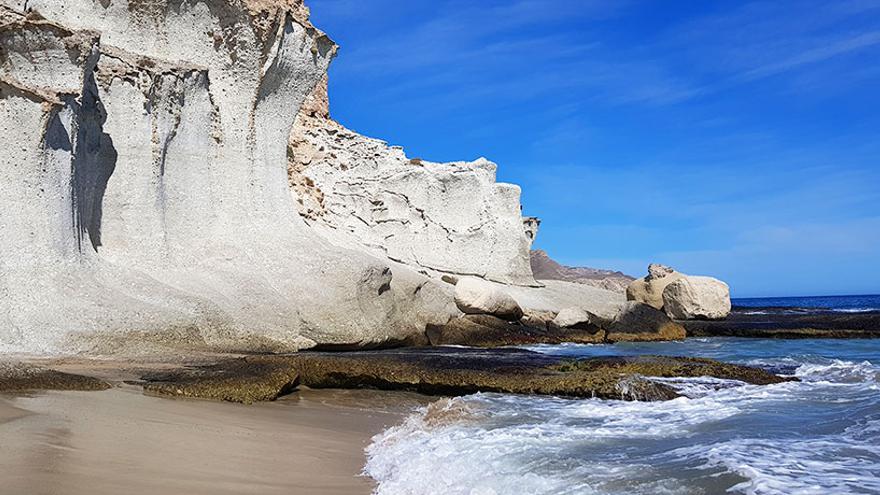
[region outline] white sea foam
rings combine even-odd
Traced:
[[[880,379],[880,367],[874,365],[868,361],[856,362],[835,359],[822,363],[806,363],[799,366],[795,372],[795,376],[804,381],[817,383],[832,384],[847,384],[860,383],[870,387],[876,388]]]
[[[669,455],[685,459],[702,460],[706,468],[721,468],[747,479],[729,488],[731,492],[760,495],[814,494],[819,495],[833,494],[838,495],[854,493],[880,493],[880,446],[876,437],[869,440],[858,440],[846,435],[835,435],[806,440],[750,439],[735,439],[711,445],[700,445],[672,451]]]
[[[660,379],[686,395],[666,402],[636,402],[548,398],[484,394],[445,400],[411,414],[403,423],[376,436],[367,450],[365,473],[378,481],[378,495],[463,494],[669,494],[729,492],[766,495],[797,493],[880,493],[880,411],[876,396],[879,368],[869,362],[817,359],[811,363],[787,358],[764,360],[764,364],[789,366],[801,381],[767,386],[753,386],[716,378]],[[840,432],[803,437],[765,432],[757,421],[768,414],[783,418],[809,407],[841,407],[867,415]],[[863,411],[877,411],[876,417]]]

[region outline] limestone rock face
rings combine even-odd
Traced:
[[[406,156],[402,149],[356,133],[328,118],[326,108],[326,88],[322,82],[311,99],[314,103],[297,117],[288,148],[290,183],[300,212],[309,224],[335,244],[364,251],[376,256],[396,261],[437,277],[443,274],[474,276],[508,284],[536,286],[529,263],[529,248],[537,229],[537,219],[522,219],[519,186],[496,182],[496,164],[482,158],[472,162],[436,163]]]
[[[576,308],[584,310],[602,319],[609,320],[613,318],[626,301],[622,294],[617,293],[582,284],[557,280],[541,280],[542,287],[531,287],[509,286],[504,287],[504,291],[512,296],[527,313],[532,314],[551,313],[555,315],[566,308]]]
[[[523,312],[516,300],[512,297],[494,285],[483,280],[471,277],[467,277],[458,281],[455,287],[455,302],[460,311],[466,314],[482,314],[491,315],[509,321],[519,320],[523,316]]]
[[[663,292],[666,286],[684,276],[684,275],[666,266],[658,264],[651,264],[648,268],[648,276],[633,281],[626,289],[626,294],[627,300],[639,302],[647,304],[658,310],[663,309]]]
[[[350,131],[330,120],[326,88],[327,69],[337,47],[309,22],[303,0],[0,0],[0,258],[0,352],[45,354],[216,351],[291,351],[318,346],[341,348],[428,342],[425,328],[443,327],[466,312],[501,318],[520,328],[524,309],[543,325],[564,308],[575,308],[609,321],[623,308],[623,294],[557,280],[535,281],[528,255],[539,221],[521,216],[518,186],[496,183],[496,165],[488,161],[433,163],[407,157],[400,149]]]
[[[579,308],[565,308],[560,311],[552,321],[550,326],[557,328],[576,328],[580,326],[589,326],[592,322],[592,318],[588,312]]]
[[[688,276],[679,279],[666,286],[663,293],[664,310],[673,319],[707,319],[711,320],[726,318],[731,312],[731,302],[728,284],[714,278],[701,276]]]
[[[143,348],[234,350],[294,350],[319,344],[369,345],[422,336],[427,322],[443,323],[455,313],[451,287],[367,254],[335,246],[309,228],[296,212],[287,180],[287,141],[296,113],[322,79],[336,50],[335,44],[310,24],[301,0],[100,1],[90,0],[0,0],[0,201],[0,342],[0,348],[20,352],[138,352]]]

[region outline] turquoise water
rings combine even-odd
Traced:
[[[529,349],[550,354],[574,357],[605,355],[655,354],[708,357],[767,368],[778,373],[797,376],[801,381],[761,387],[713,378],[670,380],[686,397],[655,403],[548,398],[497,394],[480,394],[445,400],[415,412],[403,423],[380,433],[369,447],[365,473],[378,480],[378,494],[796,494],[880,494],[880,340],[782,340],[707,338],[682,342],[599,345],[534,346]]]

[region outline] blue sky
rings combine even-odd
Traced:
[[[444,0],[310,0],[313,22],[342,46],[330,72],[331,113],[337,120],[356,131],[406,147],[408,155],[439,162],[487,157],[499,164],[499,180],[522,185],[524,213],[543,220],[536,244],[562,263],[619,269],[640,277],[650,261],[664,262],[688,273],[713,275],[730,282],[734,296],[880,293],[880,0],[742,2],[738,1]]]

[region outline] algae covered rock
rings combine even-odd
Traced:
[[[313,388],[364,388],[413,391],[429,395],[461,395],[484,392],[549,395],[626,400],[665,400],[678,397],[679,393],[670,385],[650,378],[690,377],[709,376],[759,385],[779,383],[793,379],[777,376],[764,370],[706,359],[653,356],[627,357],[603,357],[569,360],[520,349],[413,348],[407,349],[343,353],[305,352],[284,356],[258,356],[222,361],[209,367],[184,370],[158,377],[145,377],[147,391],[172,396],[181,395],[230,400],[227,390],[230,383],[240,390],[242,383],[273,383],[266,390],[273,390],[288,377],[299,376],[300,384]],[[276,396],[271,393],[261,396],[271,399]],[[245,396],[258,401],[260,396]]]
[[[524,322],[512,322],[488,315],[464,315],[449,321],[443,325],[427,325],[426,336],[431,345],[463,345],[475,347],[491,347],[538,344],[583,343],[599,343],[604,341],[605,332],[592,324],[569,328],[549,328],[546,324],[530,325]]]
[[[0,363],[0,392],[11,392],[45,390],[90,391],[108,390],[112,386],[103,380],[87,376],[62,372],[32,365],[19,363]]]
[[[199,367],[176,371],[149,374],[143,377],[147,382],[144,386],[145,392],[160,395],[208,399],[245,403],[274,400],[293,391],[298,384],[298,373],[285,363],[269,359],[243,358],[226,360],[219,364]]]
[[[664,313],[646,304],[630,301],[623,306],[615,317],[606,328],[607,332],[607,340],[614,342],[621,341],[647,341],[680,340],[686,338],[686,333],[684,327],[673,321]]]

